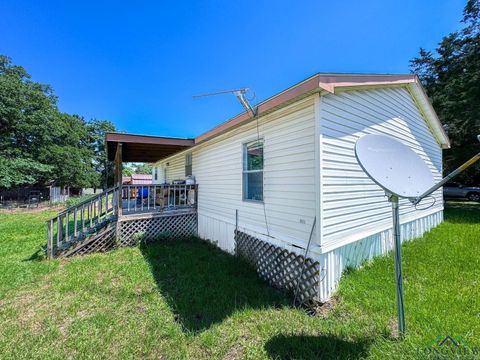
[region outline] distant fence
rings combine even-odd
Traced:
[[[69,198],[68,191],[66,194],[62,192],[62,188],[60,187],[52,187],[54,186],[50,187],[49,196],[50,202],[53,203],[63,202],[67,200]]]
[[[50,195],[48,187],[25,187],[23,188],[0,189],[0,203],[14,202],[27,204],[34,197],[40,201],[44,201],[48,200]]]

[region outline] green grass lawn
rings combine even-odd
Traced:
[[[19,214],[0,214],[0,359],[48,358],[263,359],[359,359],[413,359],[425,357],[424,348],[428,349],[437,337],[462,337],[464,343],[473,348],[480,346],[480,213],[478,207],[447,209],[445,222],[422,238],[403,246],[407,330],[408,334],[403,342],[392,337],[396,316],[392,256],[377,259],[360,270],[349,272],[341,282],[335,307],[327,313],[312,316],[303,310],[294,308],[290,297],[269,287],[257,278],[255,272],[242,261],[198,240],[168,241],[64,260],[44,260],[41,247],[46,242],[44,221],[53,213]]]

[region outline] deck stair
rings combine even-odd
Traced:
[[[88,254],[94,252],[104,252],[113,249],[116,244],[115,238],[116,230],[116,219],[112,219],[111,221],[102,224],[102,226],[96,231],[87,235],[82,239],[74,242],[69,246],[64,249],[59,249],[55,255],[59,257],[71,257],[71,256]]]
[[[109,238],[114,238],[117,218],[117,208],[116,204],[118,193],[118,187],[114,187],[106,190],[100,194],[93,196],[85,201],[66,209],[47,221],[47,254],[50,258],[60,256],[69,256],[84,253],[81,249],[91,248],[93,244],[97,244],[97,251],[100,251],[102,246],[107,250]]]

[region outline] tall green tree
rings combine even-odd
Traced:
[[[425,88],[452,143],[452,149],[444,151],[444,164],[445,172],[451,171],[478,151],[479,147],[476,135],[480,133],[480,0],[469,0],[465,6],[462,20],[463,28],[444,37],[434,52],[420,49],[419,56],[411,60],[411,70],[418,74]],[[480,184],[480,166],[476,165],[461,175],[460,180],[464,182]]]
[[[87,124],[87,127],[91,137],[91,143],[90,145],[96,155],[92,161],[95,170],[99,176],[98,183],[94,184],[93,187],[100,187],[104,188],[113,186],[114,180],[114,171],[113,162],[109,161],[108,162],[105,144],[105,134],[108,132],[112,132],[116,131],[114,124],[107,120],[100,120],[94,119]]]
[[[61,186],[82,187],[98,187],[105,172],[105,150],[103,144],[104,132],[113,129],[113,125],[105,121],[97,121],[87,122],[81,117],[60,112],[57,107],[57,100],[50,86],[34,82],[24,68],[13,64],[8,56],[0,56],[0,187],[7,187],[35,184],[45,184],[54,183]]]
[[[32,82],[28,73],[20,66],[13,65],[8,57],[0,55],[0,187],[9,187],[35,183],[41,178],[50,174],[53,168],[43,163],[33,156],[26,155],[33,149],[39,146],[43,141],[48,132],[42,127],[38,128],[39,124],[43,124],[54,115],[54,105],[56,100],[51,90],[48,86]]]

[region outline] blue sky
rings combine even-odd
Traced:
[[[405,73],[409,71],[408,61],[418,53],[419,47],[434,49],[441,37],[459,28],[465,2],[456,0],[348,1],[170,1],[80,1],[4,1],[0,1],[0,53],[10,56],[16,64],[25,66],[36,81],[51,84],[59,98],[59,106],[62,111],[90,118],[109,119],[121,130],[135,133],[187,137],[196,136],[243,110],[233,96],[226,95],[194,100],[192,94],[246,86],[254,89],[260,101],[317,72],[356,72]]]

